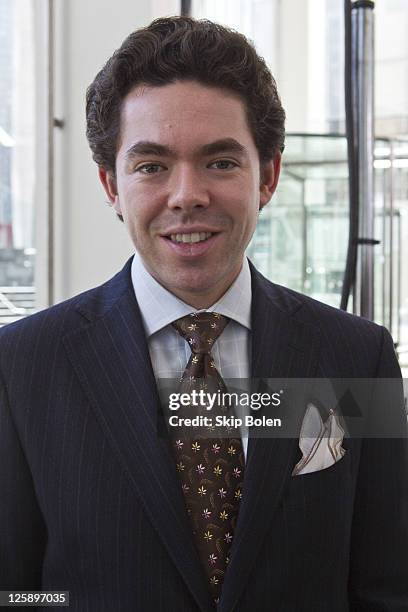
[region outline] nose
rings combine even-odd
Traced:
[[[185,212],[190,212],[196,208],[206,208],[209,204],[209,195],[202,177],[195,167],[189,164],[183,164],[178,169],[174,168],[172,174],[170,181],[168,199],[167,204],[170,209],[181,210]]]

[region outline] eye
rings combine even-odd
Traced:
[[[223,160],[218,160],[214,162],[213,162],[208,166],[217,166],[216,169],[223,170],[229,170],[235,167],[238,167],[236,163],[230,160],[225,159]]]
[[[159,170],[161,170],[165,169],[162,165],[158,164],[150,163],[139,166],[135,170],[144,174],[155,174],[159,172]]]

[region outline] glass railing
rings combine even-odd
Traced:
[[[344,136],[333,135],[293,134],[287,136],[280,183],[276,194],[260,215],[257,228],[248,250],[248,255],[263,274],[275,282],[292,288],[339,308],[341,295],[348,241],[349,214],[347,144]],[[400,140],[377,139],[375,149],[375,236],[380,242],[375,248],[375,320],[389,329],[394,336],[402,367],[408,367],[408,276],[405,266],[408,259],[408,141]],[[353,302],[350,297],[349,310],[353,311]]]

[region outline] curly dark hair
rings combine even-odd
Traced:
[[[285,129],[284,125],[285,115],[277,90],[275,81],[265,62],[245,36],[233,30],[207,20],[195,20],[190,17],[157,18],[148,26],[130,34],[97,75],[87,91],[86,102],[87,138],[96,163],[114,174],[120,124],[121,103],[125,97],[135,86],[142,84],[161,86],[181,80],[194,80],[205,85],[227,89],[239,95],[246,107],[247,119],[258,151],[261,164],[272,159],[284,146]]]

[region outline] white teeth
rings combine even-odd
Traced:
[[[211,236],[212,236],[212,232],[196,232],[192,233],[178,234],[173,234],[170,236],[171,240],[175,242],[192,243],[196,243],[205,240]]]

